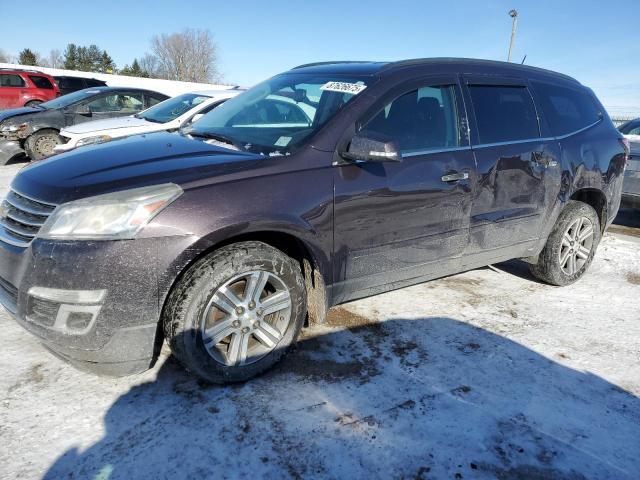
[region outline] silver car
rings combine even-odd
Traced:
[[[630,121],[618,127],[619,131],[629,140],[631,150],[625,173],[622,195],[622,203],[627,206],[640,209],[640,118]]]

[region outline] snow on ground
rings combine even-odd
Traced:
[[[605,236],[588,276],[570,287],[556,288],[536,282],[521,263],[509,262],[350,303],[332,310],[328,325],[309,328],[295,348],[276,369],[246,384],[223,387],[201,384],[182,370],[165,351],[152,371],[122,379],[101,378],[79,372],[46,352],[33,337],[21,329],[3,312],[0,316],[3,343],[0,354],[0,478],[98,479],[165,478],[363,478],[636,479],[640,471],[640,239],[616,233]],[[0,183],[12,176],[2,168]]]

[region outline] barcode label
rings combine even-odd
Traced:
[[[320,90],[337,92],[344,93],[348,93],[356,95],[363,91],[367,85],[354,83],[332,81],[327,83],[320,87]]]

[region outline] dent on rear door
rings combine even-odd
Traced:
[[[560,183],[560,152],[557,142],[551,138],[542,138],[535,104],[526,83],[518,80],[489,77],[465,79],[465,95],[473,120],[473,148],[477,162],[478,184],[473,196],[471,213],[469,255],[488,259],[529,255],[535,248],[540,237],[545,215],[557,196]]]

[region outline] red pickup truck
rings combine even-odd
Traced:
[[[0,69],[0,109],[14,108],[23,106],[32,107],[60,96],[60,91],[55,81],[51,76],[41,72],[33,70],[5,69]]]

